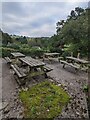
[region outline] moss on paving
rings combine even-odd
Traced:
[[[24,111],[26,119],[27,118],[54,118],[60,114],[62,110],[63,107],[68,103],[70,98],[68,94],[59,86],[58,86],[53,83],[48,81],[43,81],[45,82],[42,82],[30,88],[28,89],[30,90],[24,91],[22,90],[19,95],[20,95],[20,98],[23,103],[24,107],[25,107],[25,111]]]

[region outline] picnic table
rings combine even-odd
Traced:
[[[42,62],[31,57],[25,57],[23,58],[19,58],[20,61],[25,64],[29,66],[30,68],[41,67],[45,65],[46,64]]]
[[[25,57],[25,55],[19,52],[14,52],[10,54],[15,58],[24,57]]]
[[[17,62],[19,61],[17,60],[21,57],[25,57],[25,55],[19,52],[15,52],[11,53],[10,59],[11,58],[12,59],[12,63]]]
[[[26,70],[27,68],[27,73],[29,77],[37,76],[38,75],[45,74],[45,77],[47,77],[47,74],[46,73],[52,70],[52,69],[48,67],[45,63],[39,60],[35,59],[31,57],[22,57],[24,58],[19,58],[20,62],[21,60],[22,67],[23,65],[27,67]]]
[[[73,61],[83,64],[88,64],[90,62],[79,58],[72,57],[70,56],[71,57],[66,57],[67,59]]]
[[[43,62],[39,60],[35,59],[31,57],[22,57],[18,59],[21,64],[20,66],[15,65],[17,64],[11,65],[11,66],[17,75],[19,79],[18,80],[19,85],[21,83],[25,83],[29,80],[31,80],[29,79],[36,76],[43,75],[44,74],[46,79],[47,75],[46,73],[51,71],[52,69],[49,67]]]
[[[75,68],[75,70],[80,69],[86,71],[88,70],[89,61],[84,60],[79,58],[71,57],[73,56],[68,56],[67,58],[66,56],[66,61],[61,60],[60,62],[63,63],[63,67],[65,67],[66,64]]]
[[[87,72],[88,69],[89,61],[84,60],[79,58],[71,57],[66,57],[67,61],[70,62],[70,61],[74,64],[76,64],[80,66],[78,67],[82,70],[86,70]]]
[[[56,53],[44,53],[43,60],[43,62],[46,57],[50,62],[53,60],[54,60],[59,57],[60,53],[58,53],[54,52]]]

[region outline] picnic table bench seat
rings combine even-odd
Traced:
[[[18,76],[20,78],[27,76],[26,75],[16,64],[15,65],[11,65],[11,66],[15,72]]]
[[[46,65],[43,67],[45,72],[49,72],[53,70],[53,69],[49,67]]]
[[[50,72],[52,69],[53,71],[53,69],[45,65],[44,67],[43,65],[43,70],[41,71],[34,71],[29,73],[28,77],[34,77],[39,75],[43,75],[44,73],[46,79],[47,77],[47,72]]]
[[[11,67],[14,71],[16,73],[14,74],[18,76],[16,78],[17,80],[17,81],[19,84],[20,85],[25,83],[24,79],[26,76],[26,74],[15,64],[16,65],[11,65]]]
[[[71,63],[69,63],[63,60],[60,60],[61,64],[63,64],[63,68],[65,68],[65,65],[68,65],[76,69],[76,70],[80,68],[79,66],[74,65]]]
[[[12,62],[10,58],[9,57],[5,57],[5,59],[7,63],[11,63]]]

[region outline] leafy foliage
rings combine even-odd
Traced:
[[[2,34],[2,43],[3,45],[7,45],[8,43],[12,43],[13,41],[11,37],[10,37],[8,33],[4,33],[1,31],[0,30],[0,34]]]
[[[78,52],[79,50],[82,56],[87,56],[88,54],[88,16],[87,9],[85,10],[82,8],[76,7],[75,10],[72,10],[69,17],[66,21],[63,21],[63,20],[59,22],[57,22],[58,29],[57,30],[57,39],[59,35],[60,40],[59,40],[61,43],[61,39],[62,40],[64,44],[68,45],[70,44],[69,48],[68,49],[68,50],[73,52],[75,56]]]
[[[9,56],[10,56],[11,52],[16,52],[17,50],[10,48],[4,47],[0,48],[2,49],[2,57]]]
[[[22,44],[27,44],[27,39],[24,35],[24,37],[20,36],[22,37],[16,37],[18,38],[14,39]]]

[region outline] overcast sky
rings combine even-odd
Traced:
[[[79,0],[74,0],[74,2],[70,2],[71,0],[67,0],[68,2],[2,2],[2,30],[10,34],[23,35],[33,37],[38,37],[51,36],[56,33],[56,22],[63,19],[65,20],[70,13],[71,10],[78,6],[81,7],[85,8],[89,5],[88,4],[87,2],[76,2]]]

